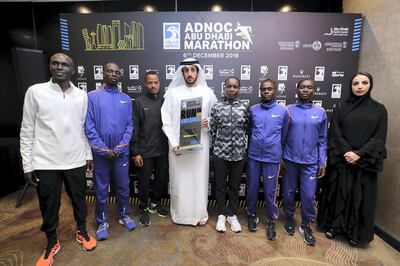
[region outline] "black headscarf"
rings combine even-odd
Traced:
[[[350,96],[347,98],[345,102],[341,104],[340,109],[340,111],[339,122],[343,121],[347,114],[362,107],[364,107],[368,105],[371,105],[371,101],[373,101],[371,97],[371,92],[373,88],[373,79],[372,75],[366,72],[359,72],[351,77],[349,87],[350,92]],[[366,76],[369,80],[370,84],[370,88],[366,94],[362,96],[358,96],[354,94],[352,90],[352,86],[353,80],[357,75],[361,75]]]
[[[371,93],[373,85],[373,78],[369,73],[363,72],[359,72],[350,79],[350,95],[346,101],[340,104],[334,111],[331,123],[330,132],[330,139],[329,143],[330,153],[333,162],[343,159],[343,154],[349,151],[355,151],[361,158],[358,163],[361,167],[377,169],[381,169],[383,160],[386,156],[385,144],[387,131],[387,112],[384,106],[371,98]],[[362,75],[368,78],[370,82],[370,87],[368,92],[362,96],[355,95],[352,91],[352,85],[353,79],[358,75]]]

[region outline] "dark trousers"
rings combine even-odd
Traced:
[[[140,199],[139,208],[143,209],[147,208],[149,199],[150,184],[150,180],[152,173],[153,168],[154,170],[154,180],[152,188],[151,203],[159,204],[166,187],[168,167],[168,155],[162,155],[160,156],[147,158],[143,158],[143,167],[137,167],[138,173],[138,179],[139,201]]]
[[[216,187],[216,200],[218,212],[218,215],[224,215],[228,214],[230,216],[237,214],[237,207],[239,196],[239,190],[240,180],[243,170],[245,164],[245,160],[235,161],[228,161],[220,158],[214,155],[213,161],[214,165],[215,178],[216,182],[215,189]],[[226,209],[226,193],[228,189],[228,197],[229,201],[228,206],[228,212]]]
[[[74,216],[77,226],[77,231],[86,232],[86,224],[87,210],[85,198],[86,194],[86,166],[80,167],[68,170],[36,170],[35,172],[38,176],[40,180],[38,184],[37,191],[41,213],[42,214],[43,222],[41,227],[41,231],[45,232],[48,238],[56,238],[56,232],[59,222],[59,211],[61,203],[62,180],[64,184],[67,194],[71,200]]]

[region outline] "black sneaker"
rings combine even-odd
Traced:
[[[285,221],[284,226],[284,230],[288,235],[293,236],[295,233],[295,223],[294,219],[290,218],[287,218]]]
[[[326,238],[330,239],[334,239],[337,233],[334,229],[330,229],[326,231],[325,234]]]
[[[140,215],[139,221],[141,226],[146,227],[150,225],[150,220],[147,208],[143,210],[141,210]]]
[[[312,230],[309,225],[306,226],[300,226],[299,229],[300,232],[303,236],[304,242],[309,245],[314,246],[316,241],[315,240],[315,236],[314,238]]]
[[[352,239],[348,239],[348,242],[351,247],[358,247],[359,243],[356,241]]]
[[[277,235],[275,229],[275,224],[273,220],[269,220],[267,221],[266,232],[266,236],[268,240],[272,240],[272,241],[277,239]]]
[[[257,231],[258,227],[257,225],[259,221],[259,218],[254,214],[250,215],[248,215],[248,229],[250,232],[254,232]]]
[[[168,215],[168,211],[166,209],[162,208],[160,204],[156,204],[152,203],[151,203],[149,208],[148,206],[148,212],[152,214],[158,214],[158,216],[162,217],[166,217]]]

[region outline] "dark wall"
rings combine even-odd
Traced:
[[[0,75],[1,79],[0,92],[0,146],[1,150],[0,181],[0,197],[18,189],[24,184],[20,160],[18,144],[19,131],[22,114],[23,94],[18,92],[15,70],[12,55],[12,49],[16,47],[43,50],[44,60],[47,62],[51,54],[60,51],[59,13],[77,13],[80,6],[84,5],[93,12],[119,12],[142,11],[146,4],[153,5],[157,11],[210,11],[212,5],[217,1],[209,0],[198,1],[186,0],[169,0],[105,1],[72,2],[0,2],[0,32],[2,47],[0,51]],[[321,0],[311,0],[307,1],[301,0],[284,1],[276,0],[224,0],[219,2],[225,11],[277,11],[283,2],[293,5],[296,12],[342,12],[342,0],[331,1]],[[10,13],[15,17],[10,20]],[[49,72],[45,69],[45,73]]]

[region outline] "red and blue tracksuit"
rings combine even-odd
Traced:
[[[95,213],[96,221],[99,225],[103,223],[108,223],[108,201],[110,179],[113,175],[120,219],[126,217],[130,214],[129,201],[129,143],[133,134],[134,126],[132,118],[132,99],[127,95],[118,91],[117,87],[113,87],[105,86],[103,89],[92,91],[88,93],[88,108],[85,126],[85,132],[92,150],[94,163],[94,186],[96,197],[96,209]],[[109,150],[114,150],[119,156],[114,159],[110,159],[106,155]]]
[[[300,181],[300,190],[302,218],[302,226],[314,221],[316,214],[314,203],[315,194],[317,186],[317,181],[318,167],[326,165],[326,147],[327,125],[327,115],[323,108],[313,106],[310,102],[306,104],[298,102],[298,103],[287,106],[291,119],[284,148],[283,155],[285,162],[285,173],[283,179],[283,196],[285,212],[288,218],[293,218],[295,210],[295,195],[298,182]]]
[[[258,189],[261,176],[263,177],[264,193],[266,208],[266,214],[268,219],[277,219],[279,215],[279,211],[276,200],[277,187],[278,183],[279,166],[282,159],[282,150],[287,131],[289,124],[289,114],[286,108],[274,102],[257,104],[251,107],[250,112],[250,128],[248,154],[248,160],[247,171],[248,183],[247,200],[247,211],[250,216],[256,213],[256,206],[258,194]]]

